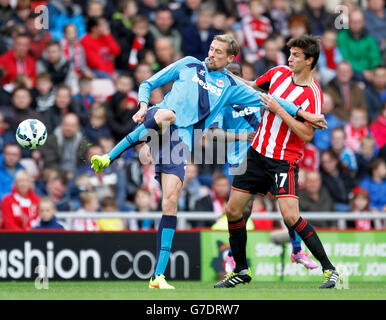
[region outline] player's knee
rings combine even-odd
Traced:
[[[287,225],[292,226],[296,223],[299,218],[298,214],[297,214],[293,212],[282,212],[282,215],[284,220]]]
[[[239,208],[237,206],[233,206],[233,205],[228,203],[225,207],[225,212],[227,217],[229,221],[232,221],[240,219],[243,215]]]
[[[178,196],[174,194],[170,194],[163,197],[162,204],[163,210],[172,210],[172,211],[177,208],[178,202]]]
[[[156,118],[157,123],[161,123],[165,122],[171,124],[175,122],[176,118],[175,114],[173,111],[169,110],[161,110],[159,111],[158,111],[155,118]]]

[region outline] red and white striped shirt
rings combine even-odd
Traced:
[[[261,122],[251,145],[258,152],[264,156],[275,159],[297,162],[302,157],[302,149],[304,142],[294,133],[291,130],[279,116],[268,110],[264,109]],[[278,66],[270,70],[256,80],[256,83],[260,88],[268,90],[269,94],[285,99],[301,106],[303,110],[316,114],[321,114],[323,102],[323,97],[322,92],[319,86],[315,81],[309,86],[302,86],[294,84],[292,77],[292,73],[287,66]]]

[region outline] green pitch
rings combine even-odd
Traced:
[[[355,299],[361,300],[365,299],[380,300],[386,299],[386,282],[357,282],[349,283],[349,289],[336,290],[338,289],[324,290],[318,289],[320,282],[256,282],[230,289],[213,289],[214,282],[176,281],[168,282],[175,286],[177,290],[166,290],[148,289],[148,281],[105,281],[83,282],[49,282],[49,289],[36,290],[34,282],[0,282],[0,296],[1,300],[57,299],[66,300],[99,299],[106,300],[110,299],[119,300],[228,300],[236,299],[241,300],[263,300],[302,299],[307,300],[320,299],[337,300],[342,299],[346,300]]]

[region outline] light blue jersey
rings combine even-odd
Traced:
[[[161,103],[158,104],[154,107],[164,108],[174,111],[176,116],[176,120],[174,124],[178,129],[178,134],[191,151],[194,144],[193,139],[193,133],[195,129],[200,129],[202,132],[210,126],[223,108],[230,108],[231,105],[238,105],[254,107],[263,107],[260,97],[256,91],[242,82],[227,73],[227,69],[221,71],[209,71],[206,65],[197,59],[189,56],[179,60],[158,72],[147,80],[141,83],[138,94],[138,102],[144,102],[148,104],[151,91],[170,81],[174,80],[172,88]],[[295,105],[291,102],[275,97],[284,109],[292,115],[296,115],[300,107]]]
[[[242,107],[238,105],[234,105],[230,107],[223,108],[209,128],[217,128],[225,131],[240,134],[238,133],[256,132],[259,126],[261,119],[261,107]],[[227,141],[227,162],[232,166],[236,166],[240,164],[244,158],[250,145],[250,141],[244,141],[236,140],[236,141]]]

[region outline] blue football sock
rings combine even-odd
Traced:
[[[296,254],[300,251],[301,251],[301,239],[299,235],[298,235],[296,231],[295,231],[291,228],[286,225],[287,228],[289,233],[290,239],[293,249],[293,253]]]
[[[138,126],[117,144],[108,154],[109,155],[111,162],[118,158],[121,154],[129,148],[135,145],[144,137],[149,133],[149,129],[153,129],[157,131],[160,129],[154,118],[150,118],[142,124]]]
[[[169,260],[170,252],[172,245],[172,243],[176,226],[177,217],[175,216],[163,215],[161,219],[159,227],[157,233],[157,255],[156,266],[154,276],[164,274],[166,268]]]

